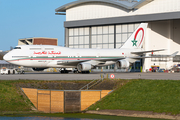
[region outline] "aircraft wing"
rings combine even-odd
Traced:
[[[132,59],[136,59],[149,58],[162,58],[162,56],[161,55],[157,56],[152,56],[154,55],[150,56],[140,56],[130,57],[128,57]],[[177,55],[178,51],[176,51],[176,52],[170,55],[167,55],[167,57],[175,57]]]
[[[161,50],[156,50],[144,51],[132,52],[131,53],[131,54],[142,55],[145,53],[155,52],[167,50],[165,49],[159,49]]]
[[[159,58],[163,57],[160,55],[158,56],[140,56],[128,57],[126,58],[137,59],[150,58]],[[123,59],[127,59],[123,57],[118,57],[116,58],[107,58],[97,60],[99,59],[96,60],[98,61],[115,61]],[[162,49],[160,50],[147,51],[137,52],[131,52],[132,54],[143,55],[143,53],[155,52],[159,51],[163,51],[166,49]],[[167,56],[168,57],[175,57],[177,55],[178,51],[176,51],[176,52],[172,54]]]
[[[78,66],[76,65],[82,62],[94,61],[92,63],[96,62],[95,63],[95,64],[98,63],[98,64],[103,63],[107,61],[115,61],[123,59],[126,59],[123,57],[124,58],[120,57],[117,57],[113,58],[98,58],[94,59],[80,60],[73,60],[61,61],[57,62],[57,65],[61,65],[74,66]]]
[[[115,61],[123,59],[125,59],[125,57],[117,57],[115,58],[106,58],[96,59],[96,61],[104,61],[102,62],[109,61]]]
[[[88,61],[90,60],[67,60],[69,61],[57,62],[57,65],[64,65],[71,66],[75,66],[79,63]]]
[[[78,66],[76,65],[83,62],[87,62],[91,61],[92,62],[89,62],[93,64],[94,62],[94,65],[103,63],[107,61],[116,61],[124,59],[126,59],[126,57],[118,57],[108,58],[104,57],[104,58],[86,59],[88,60],[73,60],[61,61],[57,62],[58,65],[62,65],[73,66]],[[127,59],[135,59],[139,60],[137,59],[150,58],[161,58],[162,56],[160,55],[158,56],[141,56],[127,57]],[[174,57],[178,52],[178,51],[172,54],[167,56],[168,57]],[[141,54],[139,53],[144,53],[144,52],[136,52],[136,53]],[[145,53],[150,52],[148,51],[145,51]],[[155,50],[158,51],[163,51],[161,50]],[[153,51],[149,51],[151,52]]]

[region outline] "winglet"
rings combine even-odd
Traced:
[[[177,55],[178,51],[174,52],[176,53],[171,54],[171,57],[175,57]]]

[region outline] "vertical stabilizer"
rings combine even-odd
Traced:
[[[128,39],[121,48],[136,48],[134,49],[138,48],[141,48],[144,40],[145,38],[146,29],[148,24],[149,23],[141,23],[138,27]]]

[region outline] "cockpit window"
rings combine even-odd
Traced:
[[[16,47],[13,49],[21,49],[21,47]]]

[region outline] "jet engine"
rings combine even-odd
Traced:
[[[117,68],[120,69],[124,69],[129,68],[130,65],[129,60],[128,62],[125,58],[124,60],[118,60],[116,63]]]
[[[91,70],[92,67],[91,64],[87,63],[79,63],[77,66],[78,71],[81,72],[83,71],[87,71]]]
[[[31,68],[35,71],[43,71],[44,69],[48,69],[46,68]]]

